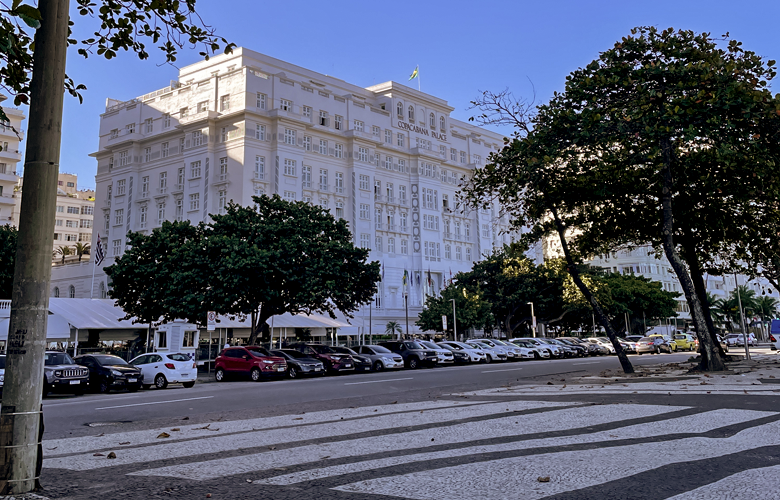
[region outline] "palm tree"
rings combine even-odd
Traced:
[[[775,298],[767,296],[762,296],[755,299],[756,305],[754,311],[764,321],[767,319],[774,319],[777,315],[779,302]]]
[[[718,324],[723,323],[725,319],[724,308],[724,299],[721,298],[708,292],[707,291],[706,296],[707,302],[710,309],[711,315],[714,323]]]
[[[80,263],[83,255],[90,255],[90,243],[84,244],[80,242],[75,243],[75,253],[78,257]]]
[[[64,265],[66,257],[66,256],[71,255],[73,254],[73,250],[68,246],[60,246],[54,251],[55,255],[60,255],[62,258],[62,262]]]
[[[402,328],[400,324],[398,322],[394,321],[390,321],[386,324],[386,328],[385,332],[387,335],[394,336],[395,336],[396,332],[397,334],[401,334],[402,332]]]

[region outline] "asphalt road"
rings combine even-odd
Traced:
[[[79,397],[54,395],[44,399],[45,440],[142,429],[168,425],[185,419],[190,423],[208,422],[260,417],[379,404],[400,403],[437,398],[450,393],[498,387],[503,385],[536,384],[542,379],[553,377],[564,379],[568,374],[581,376],[587,373],[599,373],[605,370],[621,370],[616,356],[439,367],[431,369],[403,370],[393,372],[363,373],[311,379],[283,380],[261,382],[239,381],[199,383],[189,390],[175,384],[164,390],[151,390],[129,393],[93,394]],[[673,354],[629,356],[634,366],[685,361],[692,353]]]

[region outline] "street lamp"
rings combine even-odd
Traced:
[[[746,328],[746,324],[744,316],[744,311],[742,306],[741,297],[739,286],[736,273],[734,273],[735,281],[735,285],[737,293],[739,309],[740,313],[740,327],[742,331],[743,338],[745,349],[745,359],[750,361],[750,356],[747,338]]]
[[[453,341],[457,341],[457,330],[456,315],[456,311],[455,298],[451,299],[453,306]]]
[[[532,324],[533,332],[533,337],[536,337],[536,332],[537,326],[536,319],[534,313],[534,306],[533,302],[528,302],[528,303],[531,307]]]
[[[408,307],[408,294],[406,291],[404,294],[405,311],[406,321],[406,336],[408,339],[409,332],[409,328]]]

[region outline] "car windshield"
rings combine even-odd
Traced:
[[[457,344],[453,343],[448,343],[446,344],[442,343],[441,346],[448,349],[453,350],[462,350],[465,349],[461,346]]]
[[[299,358],[304,358],[309,357],[299,351],[298,351],[290,349],[284,349],[280,351],[273,351],[276,352],[281,352],[292,358],[301,359]]]
[[[488,349],[491,347],[486,344],[485,344],[478,342],[472,342],[468,344],[471,345],[477,348],[483,348]]]
[[[390,350],[384,347],[380,346],[370,346],[370,348],[374,353],[379,354],[390,354],[391,352]]]
[[[419,343],[425,347],[427,348],[434,349],[440,349],[441,347],[437,345],[432,342],[426,341],[420,341]]]
[[[327,354],[334,353],[335,351],[329,347],[324,345],[316,344],[312,344],[314,345],[309,345],[314,351],[320,354]]]
[[[259,357],[263,357],[270,356],[270,354],[266,349],[259,347],[254,347],[246,349],[254,356]]]
[[[70,356],[66,353],[45,353],[45,364],[46,366],[74,364],[74,362]]]
[[[423,349],[423,347],[417,342],[404,342],[404,346],[408,349]]]
[[[168,354],[166,357],[171,360],[174,361],[185,362],[190,360],[189,356],[186,355],[181,353],[176,353],[172,354]]]
[[[648,337],[643,337],[639,339],[639,342],[652,342],[653,340],[652,338]]]
[[[6,356],[2,355],[4,356],[0,356],[0,369],[5,369],[6,357]]]
[[[94,358],[99,364],[104,366],[107,365],[112,365],[125,366],[129,364],[123,359],[117,356],[109,355],[95,355]]]

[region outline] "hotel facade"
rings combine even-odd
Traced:
[[[51,289],[74,286],[77,297],[103,297],[108,284],[102,269],[125,251],[127,231],[150,232],[167,220],[209,221],[209,214],[223,213],[228,201],[250,206],[253,195],[276,194],[287,200],[313,203],[348,221],[355,245],[371,249],[370,259],[380,261],[382,278],[373,308],[358,312],[354,324],[374,334],[384,332],[384,325],[390,320],[405,324],[404,294],[408,296],[409,333],[419,333],[414,323],[427,295],[437,294],[457,272],[469,270],[483,255],[515,238],[498,209],[474,211],[459,204],[456,197],[461,181],[503,145],[503,135],[449,117],[453,109],[445,100],[394,82],[363,88],[242,48],[180,69],[179,80],[135,99],[123,101],[108,99],[105,113],[101,114],[99,148],[93,155],[97,163],[95,216],[92,244],[100,237],[107,257],[96,273],[93,293],[90,268],[54,269]]]

